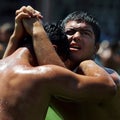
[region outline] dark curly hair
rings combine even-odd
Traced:
[[[52,43],[53,44],[57,46],[57,51],[58,55],[63,56],[63,55],[67,57],[68,59],[69,55],[69,43],[66,35],[61,26],[60,22],[56,22],[58,23],[45,24],[44,27],[44,28],[48,35],[50,39],[50,40]]]
[[[69,56],[69,43],[67,39],[67,37],[60,24],[59,25],[59,21],[58,23],[44,24],[44,28],[52,44],[56,45],[57,47],[57,51],[56,51],[59,56],[64,56],[64,57],[66,60]],[[26,46],[28,47],[31,52],[32,53],[34,54],[33,44],[32,37],[29,35],[27,36],[20,41],[19,46],[19,47]]]

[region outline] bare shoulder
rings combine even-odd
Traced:
[[[45,73],[47,77],[47,75],[52,77],[53,76],[57,77],[58,75],[58,77],[63,76],[68,76],[69,73],[69,76],[74,75],[76,74],[66,68],[60,66],[54,65],[44,65],[42,66],[36,67],[34,70],[36,71],[36,75],[37,73],[43,75],[41,74],[45,75]]]

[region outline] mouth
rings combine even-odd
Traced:
[[[81,50],[81,47],[77,45],[70,45],[70,50],[72,51],[76,51]]]

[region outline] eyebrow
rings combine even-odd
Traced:
[[[91,33],[94,33],[92,29],[90,28],[81,28],[81,29]]]
[[[72,30],[81,30],[86,31],[92,33],[90,34],[94,33],[92,29],[93,28],[87,27],[83,27],[85,28],[80,27],[78,28],[73,27],[69,28],[65,31]]]

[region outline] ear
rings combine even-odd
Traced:
[[[54,48],[57,53],[57,46],[55,45],[53,45]]]
[[[101,44],[97,43],[95,45],[95,53],[97,53],[98,49],[99,49],[100,45]]]

